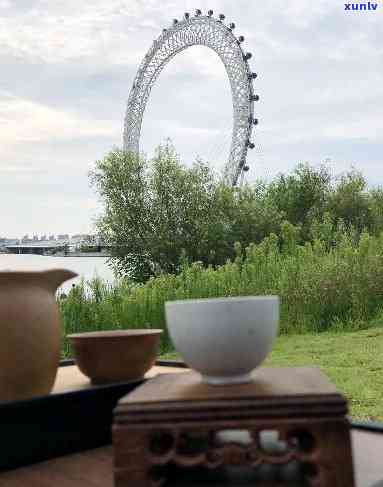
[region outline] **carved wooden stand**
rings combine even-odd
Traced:
[[[115,487],[157,487],[165,485],[208,485],[204,481],[192,484],[193,475],[205,475],[208,480],[212,473],[220,472],[220,485],[224,485],[231,471],[241,467],[254,475],[253,485],[257,485],[267,469],[275,469],[273,475],[265,485],[292,485],[284,482],[287,468],[291,470],[300,482],[292,484],[322,487],[354,487],[354,479],[346,401],[320,371],[314,368],[261,368],[254,373],[254,382],[250,384],[223,386],[211,386],[201,383],[199,375],[194,372],[161,375],[147,382],[121,400],[116,408],[113,429],[113,439],[115,455]],[[273,447],[264,443],[265,429],[280,437]],[[228,443],[223,440],[224,431],[232,438]],[[233,438],[233,429],[238,436]]]

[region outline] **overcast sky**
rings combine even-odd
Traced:
[[[249,152],[250,180],[259,177],[271,178],[279,172],[288,172],[301,160],[317,165],[326,160],[335,175],[353,166],[363,171],[371,185],[383,184],[383,28],[383,1],[379,0],[377,11],[366,12],[345,11],[343,0],[240,0],[199,2],[158,0],[0,0],[0,235],[19,237],[26,233],[74,233],[92,231],[92,221],[99,210],[96,196],[88,181],[88,170],[114,146],[121,146],[123,120],[129,91],[140,61],[162,29],[186,11],[214,9],[214,14],[225,13],[227,22],[236,22],[235,34],[245,36],[244,50],[254,53],[250,63],[259,76],[254,86],[261,99],[256,105],[259,122],[255,137],[257,149]],[[141,147],[149,156],[157,144],[170,136],[184,162],[190,164],[198,154],[221,168],[229,151],[232,117],[231,96],[223,65],[214,52],[204,47],[193,47],[175,57],[163,71],[152,91],[144,117]]]

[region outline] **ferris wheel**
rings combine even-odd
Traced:
[[[186,12],[182,20],[174,19],[172,25],[168,28],[163,29],[162,33],[154,42],[142,61],[135,78],[129,95],[124,123],[123,146],[125,151],[138,153],[140,136],[143,116],[152,87],[163,68],[176,54],[191,46],[202,45],[209,47],[217,54],[223,63],[229,79],[232,94],[233,122],[230,150],[224,173],[226,179],[234,186],[243,180],[244,172],[248,171],[249,167],[246,163],[247,151],[254,148],[255,144],[251,141],[252,127],[258,124],[258,120],[254,115],[254,102],[259,101],[259,96],[254,93],[253,81],[258,75],[250,70],[249,61],[252,56],[250,52],[244,52],[241,45],[245,41],[243,36],[236,37],[233,32],[235,28],[234,22],[228,25],[224,23],[225,16],[221,13],[217,19],[213,17],[213,11],[209,10],[207,15],[202,15],[201,10],[197,9],[194,16]]]

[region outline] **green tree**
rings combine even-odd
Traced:
[[[155,274],[178,272],[182,260],[186,256],[188,260],[216,264],[228,257],[219,251],[218,243],[223,236],[217,231],[218,197],[219,181],[209,166],[198,159],[191,167],[183,166],[170,143],[158,148],[151,162],[142,157],[116,149],[109,153],[103,160],[97,161],[95,170],[91,172],[91,182],[96,187],[104,206],[104,212],[97,222],[97,228],[104,241],[112,246],[112,262],[119,275],[127,275],[138,281],[144,281]]]
[[[123,275],[125,269],[129,269],[132,278],[147,275],[150,271],[151,262],[146,250],[148,245],[147,227],[151,225],[149,210],[146,173],[147,165],[145,159],[114,149],[101,160],[97,161],[95,170],[90,173],[91,183],[96,187],[104,207],[104,213],[96,222],[98,230],[105,243],[113,246],[112,259],[116,272]]]
[[[370,230],[373,226],[373,215],[371,211],[371,198],[368,193],[366,180],[360,172],[353,170],[340,176],[338,183],[332,192],[329,198],[328,208],[336,221],[342,220],[347,227],[354,227],[360,234],[365,228]],[[376,194],[376,202],[380,201],[380,195]],[[376,218],[379,218],[377,213]]]
[[[323,165],[317,169],[307,164],[300,163],[295,169],[291,175],[279,174],[270,184],[268,188],[268,194],[270,199],[279,212],[283,213],[285,219],[294,225],[302,225],[302,236],[304,240],[309,240],[311,222],[314,217],[322,214],[325,210],[330,189],[331,175],[327,167]]]
[[[234,256],[234,246],[235,242],[240,242],[243,248],[253,243],[260,243],[264,238],[272,233],[279,233],[283,215],[278,209],[270,198],[267,197],[266,186],[261,180],[254,183],[245,185],[239,188],[225,188],[226,197],[230,201],[224,205],[221,202],[218,206],[225,211],[223,217],[226,215],[227,220],[226,229],[227,227],[226,237],[228,241]]]
[[[368,195],[370,216],[371,218],[371,227],[370,229],[373,234],[378,235],[383,229],[383,188],[375,188],[370,190]]]

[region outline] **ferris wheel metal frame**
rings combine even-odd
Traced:
[[[225,16],[221,13],[218,19],[213,17],[213,11],[209,10],[207,15],[202,15],[201,10],[197,9],[194,16],[186,12],[182,20],[174,19],[171,27],[163,29],[161,35],[156,39],[142,61],[134,80],[128,99],[124,123],[123,146],[125,151],[139,153],[139,144],[143,115],[152,88],[161,71],[165,66],[175,55],[193,45],[203,45],[212,49],[219,57],[223,63],[230,82],[232,98],[233,114],[233,125],[230,150],[224,173],[226,178],[234,186],[243,181],[244,173],[250,168],[246,164],[247,150],[256,147],[251,141],[252,127],[258,124],[258,119],[254,117],[254,102],[259,100],[259,96],[254,93],[253,81],[258,75],[250,70],[249,61],[252,55],[244,52],[241,45],[245,41],[243,36],[236,37],[233,32],[235,24],[224,25]]]

